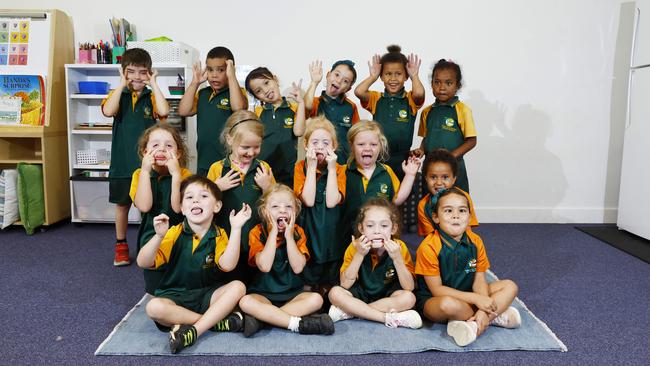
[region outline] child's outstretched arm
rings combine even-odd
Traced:
[[[300,197],[306,207],[313,207],[315,203],[316,187],[317,158],[313,148],[310,145],[305,152],[305,167],[306,165],[305,179],[302,192]],[[328,178],[329,181],[329,175]]]
[[[155,231],[155,235],[141,248],[136,260],[139,267],[144,268],[152,268],[155,264],[156,255],[164,237],[169,227],[169,217],[163,213],[153,218],[153,222]]]
[[[168,103],[158,85],[156,79],[158,74],[157,70],[153,70],[149,72],[149,80],[143,82],[151,87],[155,102],[156,112],[159,117],[166,117],[169,113],[169,107]]]
[[[370,250],[371,244],[364,234],[357,238],[352,237],[352,244],[355,250],[355,252],[347,267],[340,275],[340,286],[348,290],[355,283],[358,277],[358,271],[365,257]],[[346,257],[349,252],[346,250]]]
[[[311,80],[310,84],[307,90],[304,95],[304,99],[306,112],[307,115],[311,115],[313,107],[314,98],[316,89],[322,80],[323,74],[322,65],[322,61],[316,60],[310,64],[309,68]]]
[[[294,273],[297,274],[301,273],[303,270],[307,260],[304,254],[299,250],[298,246],[295,241],[294,234],[296,217],[295,213],[292,213],[288,223],[287,224],[284,232],[286,243],[288,260],[291,267]]]
[[[421,63],[421,61],[418,56],[411,53],[408,57],[407,72],[411,80],[412,85],[412,89],[411,94],[414,101],[416,105],[420,106],[424,104],[425,98],[425,89],[419,77],[419,70]]]
[[[293,128],[293,134],[298,137],[302,136],[304,134],[306,125],[305,108],[305,104],[303,96],[301,96],[301,87],[302,79],[297,84],[292,82],[292,88],[287,97],[289,99],[293,99],[297,104],[297,109],[295,114],[295,118]]]
[[[405,202],[410,194],[415,180],[416,175],[421,164],[423,158],[418,158],[414,156],[410,156],[409,158],[402,163],[402,168],[405,174],[404,178],[400,184],[399,190],[396,196],[395,195],[394,203],[398,206]]]
[[[171,186],[170,199],[171,206],[174,212],[181,213],[181,203],[182,199],[180,193],[180,186],[183,179],[182,177],[181,170],[178,159],[176,155],[168,152],[167,155],[167,160],[166,164],[168,171],[172,178]]]
[[[403,290],[413,291],[415,287],[414,277],[407,267],[401,252],[401,246],[390,238],[384,237],[384,247],[392,260],[396,270],[398,277],[399,283]]]
[[[228,79],[229,90],[230,98],[230,103],[232,111],[245,110],[247,109],[247,104],[246,99],[243,94],[240,86],[236,76],[236,71],[235,66],[233,60],[226,60],[226,72]]]
[[[127,88],[129,83],[124,74],[122,68],[119,68],[120,79],[120,83],[114,90],[110,95],[105,102],[102,107],[102,112],[104,116],[108,117],[112,117],[116,115],[119,111],[119,107],[122,91],[123,93],[124,88]]]
[[[337,173],[336,169],[338,156],[335,153],[331,148],[327,148],[326,154],[327,153],[326,157],[328,173],[326,185],[326,208],[333,208],[341,202],[341,193],[338,184]]]
[[[185,91],[179,103],[178,111],[181,116],[191,116],[197,113],[194,103],[194,99],[200,85],[207,80],[207,70],[201,67],[201,62],[197,61],[193,66],[193,76],[192,80]]]
[[[133,202],[137,209],[142,212],[149,212],[153,204],[153,195],[150,178],[151,178],[150,174],[154,163],[154,157],[155,149],[150,151],[146,151],[142,159],[142,163],[138,179],[138,183]]]
[[[220,268],[227,272],[233,270],[236,266],[239,260],[241,241],[241,230],[244,224],[251,218],[252,212],[250,206],[244,202],[240,211],[236,213],[234,209],[230,212],[229,220],[231,225],[231,230],[228,239],[227,247],[219,259],[218,263]]]
[[[361,102],[362,105],[364,105],[369,101],[370,97],[369,89],[375,81],[379,78],[381,70],[381,62],[380,64],[381,57],[376,53],[368,63],[370,75],[365,79],[356,87],[354,92]]]

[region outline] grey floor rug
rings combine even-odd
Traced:
[[[305,335],[294,334],[286,330],[274,328],[262,330],[250,338],[244,338],[241,333],[206,333],[192,346],[182,351],[179,355],[277,356],[282,355],[351,355],[377,353],[412,353],[433,350],[451,352],[514,350],[545,351],[567,351],[566,347],[545,324],[530,311],[521,300],[516,299],[513,305],[521,312],[522,326],[517,329],[505,329],[491,326],[473,343],[463,348],[456,346],[452,338],[446,334],[446,325],[426,323],[421,329],[415,330],[400,328],[392,329],[378,323],[354,319],[335,323],[336,332],[333,336]],[[154,324],[147,316],[144,309],[149,298],[146,294],[139,303],[127,314],[95,352],[96,355],[170,355],[167,343],[168,334],[158,331]]]

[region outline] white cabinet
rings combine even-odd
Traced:
[[[120,82],[119,72],[120,64],[66,64],[65,68],[66,86],[68,146],[70,185],[70,199],[72,222],[114,222],[114,205],[108,202],[108,182],[107,178],[110,160],[111,138],[111,128],[113,119],[103,116],[101,109],[101,102],[108,95],[100,94],[79,94],[78,81],[101,81],[110,83],[109,89],[114,89]],[[193,71],[185,65],[154,64],[153,68],[158,71],[157,81],[161,90],[170,103],[178,102],[183,96],[169,94],[168,86],[176,86],[179,74],[189,84]],[[190,152],[190,170],[195,166],[196,124],[196,117],[186,117],[184,121],[185,128],[182,133]],[[139,222],[139,213],[133,206],[128,216],[130,224]]]

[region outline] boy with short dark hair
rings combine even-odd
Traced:
[[[124,266],[130,263],[126,234],[128,223],[128,214],[132,201],[129,195],[131,180],[134,171],[139,168],[141,164],[138,152],[138,140],[144,130],[154,125],[157,119],[166,117],[169,112],[169,106],[156,81],[157,71],[152,70],[152,60],[147,51],[137,48],[126,50],[122,58],[120,71],[120,83],[102,102],[102,112],[105,116],[113,118],[111,149],[111,160],[109,172],[109,202],[116,204],[115,217],[116,240],[114,266]]]
[[[202,69],[199,61],[193,67],[193,78],[179,104],[179,115],[184,116],[197,115],[197,174],[206,176],[211,164],[226,157],[225,148],[218,142],[227,118],[235,111],[247,109],[248,102],[245,90],[240,87],[236,77],[234,56],[227,47],[215,47],[208,52],[206,59],[206,67]],[[209,86],[198,90],[199,86],[207,80]]]
[[[152,219],[156,234],[141,248],[137,258],[138,265],[143,268],[157,268],[166,264],[167,268],[155,293],[155,297],[146,304],[146,312],[160,330],[170,330],[169,343],[171,352],[175,353],[195,343],[198,337],[208,330],[219,331],[239,331],[243,326],[243,317],[239,314],[228,315],[235,307],[246,291],[245,285],[240,281],[228,281],[223,274],[234,269],[239,259],[242,226],[251,218],[252,210],[246,203],[236,214],[234,209],[228,213],[231,226],[230,233],[214,224],[214,217],[222,207],[221,192],[215,183],[204,177],[194,175],[185,179],[181,185],[181,210],[184,217],[184,222],[169,228],[169,217],[163,213]]]

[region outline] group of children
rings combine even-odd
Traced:
[[[491,324],[509,328],[520,326],[519,312],[511,305],[518,287],[509,279],[487,283],[484,272],[490,267],[481,238],[470,229],[477,224],[462,157],[477,144],[471,110],[455,96],[462,83],[459,65],[442,59],[433,67],[432,86],[436,101],[422,112],[419,133],[424,139],[419,149],[411,150],[416,115],[426,96],[418,75],[421,62],[416,55],[403,56],[398,46],[390,46],[384,56],[375,55],[368,64],[370,75],[356,87],[355,94],[374,119],[360,122],[356,105],[345,96],[358,78],[352,60],[336,61],[325,77],[325,88],[317,98],[314,94],[324,75],[320,60],[309,65],[311,82],[304,96],[295,82],[286,97],[281,94],[277,77],[264,67],[255,68],[246,78],[244,91],[236,81],[234,57],[226,47],[216,47],[208,53],[205,67],[194,65],[194,77],[179,105],[180,115],[197,115],[198,172],[194,176],[187,168],[188,152],[177,130],[163,123],[169,108],[157,84],[149,55],[142,49],[130,49],[123,54],[120,85],[102,103],[103,114],[114,117],[110,181],[110,201],[117,205],[115,266],[130,264],[126,239],[127,214],[132,201],[143,215],[138,235],[137,264],[144,269],[145,290],[154,296],[145,308],[159,329],[169,332],[169,345],[173,354],[191,345],[206,331],[242,331],[248,338],[266,324],[305,334],[334,334],[334,322],[355,317],[382,322],[389,327],[420,328],[422,315],[435,322],[446,322],[449,335],[462,347],[470,343]],[[408,199],[420,168],[428,192],[418,203],[418,233],[425,238],[418,248],[415,265],[405,243],[398,238],[401,231],[399,206]],[[248,111],[246,91],[262,103],[254,112]],[[304,137],[305,159],[297,162],[297,140]],[[379,77],[384,84],[384,92],[368,90]],[[405,91],[406,80],[411,79],[412,91]]]

